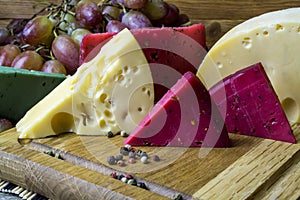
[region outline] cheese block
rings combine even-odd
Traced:
[[[143,120],[139,125],[125,141],[124,144],[128,144],[138,146],[170,146],[193,147],[230,147],[230,142],[224,122],[220,113],[213,101],[211,101],[209,93],[197,77],[192,72],[186,72],[183,76],[163,97],[154,107],[148,115]]]
[[[98,55],[91,61],[82,65],[73,76],[69,77],[30,110],[26,114],[16,125],[16,129],[20,133],[19,138],[40,138],[65,132],[74,132],[81,135],[105,135],[110,131],[116,133],[122,130],[129,132],[141,121],[154,104],[154,99],[153,84],[149,66],[141,49],[137,42],[129,31],[125,29],[108,42]]]
[[[259,62],[262,63],[266,72],[286,114],[290,123],[300,123],[300,94],[297,86],[300,85],[299,72],[300,59],[298,55],[300,48],[299,32],[300,22],[300,8],[293,8],[279,11],[276,11],[260,16],[254,18],[241,24],[234,28],[222,37],[211,49],[200,66],[197,75],[207,87],[208,89],[227,76],[239,70]]]
[[[5,118],[10,120],[14,123],[18,122],[25,114],[28,110],[44,97],[50,92],[66,78],[66,76],[62,74],[56,74],[36,71],[32,71],[23,69],[17,69],[9,67],[0,67],[0,117]]]
[[[157,102],[176,82],[185,72],[189,71],[196,73],[199,66],[207,52],[206,53],[205,34],[205,28],[203,24],[195,24],[188,27],[182,27],[172,28],[168,27],[158,28],[153,28],[133,29],[131,31],[139,43],[145,55],[147,60],[150,65],[151,71],[153,77],[155,94],[155,101]],[[95,34],[90,34],[84,37],[81,48],[81,62],[85,62],[90,60],[98,53],[101,48],[115,33],[99,33]]]
[[[210,94],[220,109],[225,110],[226,108],[225,122],[227,129],[230,133],[236,133],[244,135],[253,136],[287,142],[296,143],[296,141],[293,132],[284,112],[281,107],[279,100],[267,76],[261,63],[259,63],[243,69],[227,77],[222,81],[215,85],[210,90]],[[225,90],[226,94],[226,98],[222,98],[222,90]]]

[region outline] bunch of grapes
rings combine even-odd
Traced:
[[[92,0],[63,0],[59,5],[48,4],[39,12],[27,19],[17,19],[12,21],[4,28],[0,28],[0,66],[7,66],[53,73],[74,74],[79,66],[79,52],[82,39],[86,34],[108,32],[118,32],[125,28],[134,29],[149,27],[158,27],[167,26],[171,27],[186,26],[190,24],[188,16],[181,13],[176,5],[159,0],[100,0],[100,2],[96,2]]]

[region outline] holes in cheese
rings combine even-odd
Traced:
[[[71,131],[81,135],[105,135],[110,131],[117,133],[122,130],[130,133],[152,107],[154,103],[154,95],[153,82],[149,65],[139,45],[128,29],[125,29],[114,37],[102,48],[100,53],[93,59],[89,62],[82,65],[73,76],[68,78],[54,90],[31,109],[19,122],[16,126],[17,130],[20,134],[19,138],[39,138]]]
[[[300,96],[299,89],[300,81],[299,77],[300,71],[300,59],[299,55],[300,49],[300,36],[299,32],[300,22],[300,8],[292,8],[284,10],[271,12],[251,19],[235,27],[223,36],[210,50],[204,59],[198,70],[197,75],[208,89],[221,80],[231,74],[237,71],[259,62],[263,64],[265,70],[287,116],[290,123],[300,123]],[[294,110],[290,111],[292,107]]]

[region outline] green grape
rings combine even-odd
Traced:
[[[117,7],[113,6],[104,6],[102,12],[102,13],[104,16],[108,16],[113,19],[117,19],[122,10]]]
[[[53,38],[53,23],[45,16],[38,16],[34,18],[27,23],[22,32],[22,35],[25,42],[33,46],[37,46],[39,44],[44,44],[48,45],[52,42]]]
[[[78,28],[74,30],[71,35],[72,39],[80,46],[83,38],[84,38],[84,36],[91,33],[92,32],[88,30],[83,28]]]
[[[124,14],[124,16],[122,18],[122,23],[126,25],[129,29],[135,29],[148,27],[152,27],[152,23],[151,22],[147,17],[146,15],[145,15],[141,12],[133,10],[130,11]]]
[[[41,71],[50,73],[54,73],[65,74],[66,76],[66,69],[62,63],[57,60],[50,60],[46,61],[43,65],[41,69]]]
[[[14,59],[12,63],[12,67],[17,68],[32,70],[39,71],[42,67],[43,63],[43,59],[37,52],[30,50],[28,50],[21,53]]]
[[[72,15],[68,13],[63,13],[61,18],[58,23],[60,24],[58,26],[61,31],[63,31],[69,35],[70,35],[73,29],[75,29],[76,24],[76,20],[75,16]]]
[[[165,3],[161,0],[149,0],[146,4],[142,10],[143,13],[151,20],[157,20],[161,19],[168,14],[168,9]]]
[[[72,36],[64,35],[58,35],[54,40],[52,44],[52,51],[56,59],[62,63],[66,68],[68,74],[74,74],[79,66],[79,45],[70,37]]]
[[[15,45],[11,44],[10,44],[3,46],[0,50],[0,66],[11,66],[13,61],[21,52],[19,48]]]

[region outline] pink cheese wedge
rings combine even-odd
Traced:
[[[227,109],[225,122],[227,129],[230,133],[235,133],[287,142],[292,143],[296,143],[296,141],[289,123],[283,110],[276,94],[267,76],[261,63],[258,63],[237,72],[227,77],[221,82],[217,84],[210,89],[210,94],[220,109]],[[221,92],[225,89],[227,98],[222,97]]]
[[[136,146],[170,146],[193,147],[230,147],[230,142],[229,137],[220,113],[214,103],[212,103],[208,92],[199,79],[192,72],[186,72],[182,77],[163,97],[153,108],[150,112],[124,142],[124,144],[128,144]]]
[[[185,72],[189,71],[196,73],[199,66],[207,52],[206,49],[205,28],[203,24],[197,24],[187,27],[169,28],[171,27],[157,28],[133,29],[131,31],[139,43],[151,68],[154,83],[155,97],[156,102],[168,91]],[[97,34],[90,34],[84,37],[81,47],[80,63],[89,61],[99,52],[101,48],[115,33],[101,33]]]

